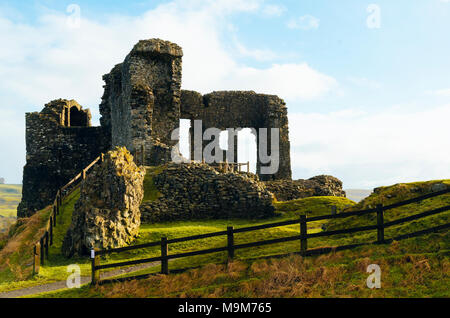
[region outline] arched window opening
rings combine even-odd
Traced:
[[[70,108],[70,122],[68,126],[71,127],[87,127],[88,125],[88,120],[87,115],[86,113],[82,111],[77,109],[78,108],[74,106]]]

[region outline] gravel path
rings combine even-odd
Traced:
[[[40,293],[47,292],[62,290],[67,288],[65,280],[57,282],[20,289],[2,293],[0,293],[0,298],[18,298],[18,297],[35,295]],[[161,264],[158,262],[151,263],[132,266],[127,268],[121,269],[105,272],[101,274],[101,279],[104,279],[129,273],[135,272],[149,268]],[[91,277],[83,276],[81,278],[81,285],[86,284],[91,282]]]

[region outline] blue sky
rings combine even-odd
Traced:
[[[450,30],[450,0],[398,0],[394,1],[330,0],[265,1],[253,0],[204,1],[200,0],[144,1],[0,1],[0,35],[2,39],[0,54],[0,119],[1,128],[0,147],[10,151],[1,153],[0,175],[12,183],[21,183],[22,166],[25,162],[24,112],[40,111],[45,103],[56,98],[73,98],[93,111],[94,123],[98,123],[98,106],[102,92],[101,76],[122,60],[138,39],[158,37],[181,44],[185,54],[183,62],[183,88],[197,90],[203,93],[223,89],[251,89],[258,92],[278,94],[288,105],[291,135],[293,174],[295,178],[308,178],[318,174],[331,174],[343,180],[345,188],[368,188],[402,182],[450,177],[450,148],[448,119],[450,115],[450,42],[447,37]],[[69,27],[67,22],[73,13],[66,10],[71,3],[81,9],[79,27]]]

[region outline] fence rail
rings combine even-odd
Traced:
[[[388,239],[385,238],[384,229],[400,224],[445,212],[450,210],[450,205],[423,212],[415,215],[402,218],[389,222],[384,223],[384,212],[394,208],[450,193],[450,189],[432,193],[386,206],[380,204],[373,208],[359,211],[345,212],[337,214],[335,208],[332,214],[315,217],[307,217],[303,215],[298,219],[234,229],[233,227],[228,227],[226,231],[222,231],[171,239],[162,236],[161,240],[139,245],[105,250],[91,250],[92,267],[92,284],[109,282],[115,280],[100,280],[100,270],[104,269],[148,263],[161,262],[161,274],[169,274],[168,260],[186,257],[222,252],[228,252],[228,259],[233,259],[235,250],[256,247],[299,240],[300,255],[307,256],[347,249],[370,244],[381,244],[443,230],[450,227],[450,223],[403,235]],[[345,229],[307,234],[307,224],[319,220],[343,218],[377,213],[377,224]],[[377,240],[373,242],[359,243],[342,246],[308,249],[308,239],[360,232],[377,230]],[[290,225],[299,224],[300,235],[279,238],[235,245],[234,234]],[[168,250],[168,244],[208,238],[227,235],[227,246],[218,247],[169,255]],[[100,259],[102,255],[151,247],[161,246],[161,255],[156,257],[100,265]],[[125,278],[128,279],[146,277],[151,274]]]
[[[46,258],[48,261],[49,253],[49,247],[53,245],[53,233],[58,224],[57,221],[61,214],[61,209],[62,201],[80,186],[80,181],[85,179],[87,173],[93,166],[99,162],[103,162],[104,155],[102,154],[98,157],[65,185],[58,190],[52,205],[52,210],[44,232],[40,239],[33,247],[33,275],[38,274],[41,265],[44,265]]]

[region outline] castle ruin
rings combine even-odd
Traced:
[[[202,130],[212,127],[225,131],[229,128],[252,128],[258,142],[258,128],[279,128],[280,141],[279,146],[280,162],[278,172],[272,175],[267,175],[259,173],[263,164],[257,154],[257,173],[261,180],[291,180],[290,147],[288,125],[287,108],[283,100],[273,95],[258,94],[251,91],[222,91],[203,95],[194,91],[181,90],[183,50],[177,45],[157,38],[138,42],[122,63],[115,66],[109,74],[104,75],[105,88],[100,107],[100,127],[91,127],[89,110],[85,110],[73,100],[56,100],[46,105],[42,112],[26,113],[26,128],[27,162],[24,168],[22,201],[18,208],[18,217],[26,217],[50,204],[59,188],[65,184],[100,154],[116,146],[124,146],[132,152],[142,151],[142,165],[157,165],[170,162],[172,151],[178,141],[172,139],[172,132],[179,127],[181,119],[191,120],[191,159],[195,151],[203,149],[194,149],[193,136],[194,120],[202,120]],[[221,155],[225,160],[229,151],[237,161],[237,136],[229,134],[229,146]]]

